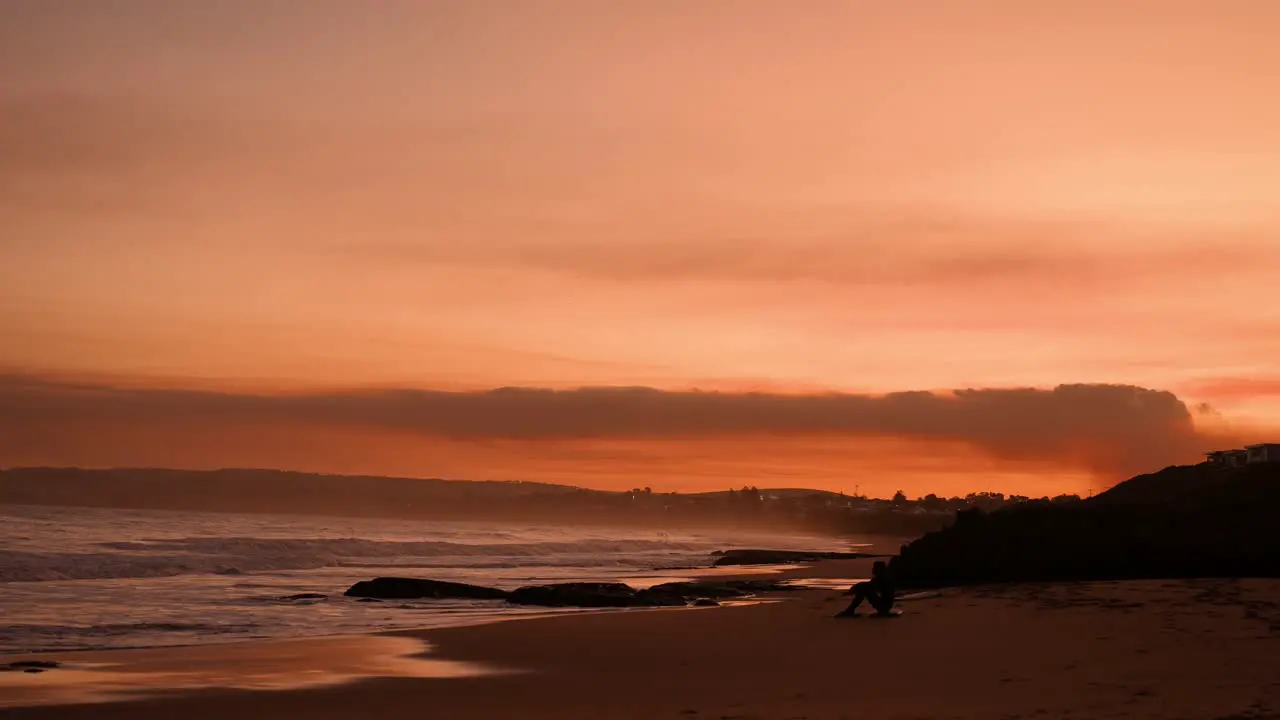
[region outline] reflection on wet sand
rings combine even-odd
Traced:
[[[59,668],[37,673],[15,672],[0,673],[0,707],[105,702],[148,695],[208,689],[284,690],[333,685],[371,677],[404,677],[429,678],[473,676],[495,673],[494,669],[470,663],[425,657],[428,647],[419,639],[393,636],[359,636],[225,644],[182,648],[97,652],[63,653],[54,658],[62,663]]]

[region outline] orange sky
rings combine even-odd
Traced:
[[[245,0],[13,0],[0,7],[0,375],[259,395],[395,389],[623,386],[809,394],[1116,384],[1172,391],[1202,435],[1259,437],[1280,424],[1280,140],[1279,5],[1261,0],[1032,0],[1025,2],[680,0],[387,2]],[[0,463],[221,465],[237,464],[469,477],[522,477],[668,489],[802,483],[883,493],[897,489],[1085,490],[1131,468],[1062,451],[1029,461],[973,440],[878,426],[797,436],[785,423],[751,430],[556,438],[446,437],[434,430],[343,417],[322,428],[276,417],[251,451],[228,438],[258,420],[237,416],[234,427],[173,430],[160,452],[148,426],[115,443],[101,439],[124,431],[91,403],[55,420],[65,431],[0,446]],[[1211,440],[1173,444],[1151,461],[1182,461]],[[11,420],[47,400],[0,395]],[[1022,420],[1052,424],[1054,406]]]

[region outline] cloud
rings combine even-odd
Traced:
[[[711,438],[792,437],[861,438],[878,437],[965,444],[988,456],[1013,460],[1033,460],[1119,476],[1195,459],[1198,453],[1219,442],[1198,433],[1188,407],[1172,393],[1122,385],[1064,385],[1051,389],[968,389],[946,393],[915,391],[883,395],[684,392],[622,387],[561,390],[505,388],[481,392],[397,390],[276,395],[256,395],[177,390],[111,388],[10,378],[0,384],[0,430],[14,435],[47,429],[43,444],[57,443],[57,432],[107,432],[118,427],[205,428],[246,424],[404,434],[461,441],[533,442],[592,439],[641,439],[673,442]]]
[[[168,102],[117,95],[63,92],[0,94],[0,176],[16,173],[45,173],[66,172],[98,174],[106,181],[125,173],[162,166],[168,170],[181,171],[193,162],[217,162],[229,151],[269,147],[269,141],[255,141],[249,126],[230,124],[226,118]]]
[[[520,155],[503,127],[474,128],[439,119],[416,121],[412,129],[315,126],[294,118],[121,94],[73,92],[0,93],[0,194],[15,198],[14,218],[29,224],[52,225],[81,210],[132,218],[141,225],[205,208],[218,221],[245,221],[259,213],[335,243],[343,262],[362,261],[376,269],[413,263],[432,266],[545,272],[610,282],[814,282],[873,287],[927,286],[972,287],[1013,282],[1021,288],[1111,286],[1229,273],[1267,276],[1280,257],[1269,236],[1254,230],[1157,229],[1049,214],[980,213],[927,202],[793,199],[773,191],[765,201],[705,195],[694,186],[675,185],[668,195],[581,167],[571,183],[550,170],[538,154]],[[526,158],[516,173],[511,157]]]
[[[1017,292],[1124,287],[1218,276],[1271,279],[1280,256],[1270,237],[1255,230],[1156,229],[1070,216],[975,212],[922,201],[809,201],[772,190],[765,200],[703,194],[693,180],[655,198],[654,189],[584,166],[566,181],[533,150],[506,146],[517,141],[502,127],[469,128],[441,119],[416,121],[411,129],[315,126],[293,117],[116,93],[0,93],[0,195],[12,198],[13,223],[30,226],[31,244],[48,244],[47,228],[85,211],[135,222],[133,237],[151,237],[145,229],[166,218],[185,223],[195,214],[243,233],[261,215],[281,237],[323,238],[347,266],[372,273],[406,265],[548,273],[608,282],[824,283],[850,287],[889,288],[933,286],[983,289],[1013,284]]]
[[[1280,376],[1249,377],[1232,377],[1212,378],[1188,384],[1186,388],[1188,393],[1200,397],[1206,397],[1221,401],[1249,400],[1280,396]]]
[[[1130,286],[1143,280],[1165,282],[1171,277],[1202,277],[1205,273],[1238,272],[1243,264],[1256,270],[1259,258],[1280,259],[1280,253],[1253,232],[1168,230],[1157,233],[1103,223],[972,217],[935,207],[922,206],[824,210],[816,228],[797,221],[795,227],[750,230],[727,214],[716,228],[669,230],[646,225],[641,228],[611,227],[594,221],[583,223],[539,221],[531,233],[515,227],[497,227],[479,243],[365,240],[338,248],[343,255],[364,262],[416,263],[469,268],[540,271],[611,282],[814,282],[869,287],[936,286],[975,286],[1010,282],[1037,287],[1066,284],[1073,290],[1100,284]]]
[[[208,112],[169,101],[120,95],[71,92],[0,93],[0,199],[0,211],[10,211],[14,224],[27,227],[32,244],[49,243],[48,228],[83,217],[157,220],[177,217],[189,223],[192,210],[220,200],[223,188],[251,182],[289,155],[274,140],[286,135],[265,122],[259,127],[229,118],[225,113]],[[77,234],[83,244],[105,233],[101,225]]]

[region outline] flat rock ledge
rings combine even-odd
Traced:
[[[522,587],[513,591],[461,583],[422,579],[388,577],[359,582],[346,591],[345,596],[366,599],[469,599],[504,600],[510,604],[528,606],[601,608],[612,607],[675,607],[696,604],[700,601],[714,601],[749,597],[761,593],[792,591],[797,587],[786,584],[762,580],[735,580],[715,582],[672,582],[639,589],[620,583],[561,583]]]
[[[843,560],[890,557],[888,555],[856,552],[823,552],[753,549],[722,551],[714,563],[715,567],[749,565],[806,563],[827,560]]]

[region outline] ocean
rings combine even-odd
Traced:
[[[651,529],[272,515],[258,515],[60,507],[0,506],[0,653],[187,645],[250,639],[325,636],[482,623],[518,616],[574,611],[513,607],[499,601],[437,600],[361,603],[342,594],[355,581],[391,575],[474,583],[509,589],[542,582],[619,581],[639,587],[694,576],[693,570],[709,566],[714,550],[749,547],[814,550],[848,550],[850,542],[824,537],[724,531],[664,531]],[[306,593],[324,598],[288,599]]]

